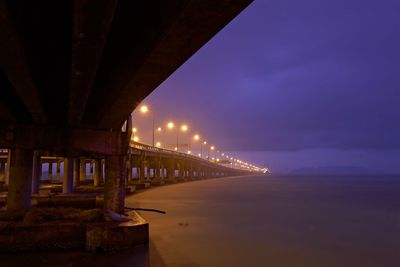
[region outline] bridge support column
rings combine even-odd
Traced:
[[[129,184],[131,182],[132,176],[132,163],[130,159],[128,161],[127,159],[126,166],[126,174],[127,172],[126,179],[126,184]]]
[[[193,164],[194,163],[190,162],[189,163],[188,178],[192,179],[193,178],[194,178]]]
[[[7,162],[6,169],[6,185],[9,185],[10,177],[10,171],[11,155],[11,149],[9,149],[8,152]]]
[[[57,160],[56,165],[56,180],[57,182],[61,182],[61,164],[60,160]]]
[[[106,175],[104,193],[104,210],[110,209],[118,213],[123,213],[124,209],[125,199],[125,183],[126,167],[125,156],[107,156],[105,164],[105,169]]]
[[[39,153],[38,152],[34,152],[33,159],[33,165],[32,184],[32,194],[39,194],[40,184],[40,178],[42,170],[41,158]]]
[[[51,181],[52,181],[53,177],[53,162],[49,161],[48,176],[48,180]]]
[[[7,201],[7,210],[19,210],[28,209],[31,205],[32,178],[33,150],[22,149],[18,148],[10,149],[10,171],[10,177]]]
[[[182,179],[186,178],[185,177],[185,174],[184,169],[183,162],[179,162],[178,169],[178,177]]]
[[[5,182],[5,164],[6,163],[2,162],[0,164],[0,182]]]
[[[94,166],[94,186],[96,187],[100,186],[101,182],[100,179],[101,165],[101,161],[99,160],[95,160],[94,163],[95,163]]]
[[[74,161],[73,168],[73,187],[75,188],[79,186],[80,182],[80,159],[78,158],[74,158],[73,161]]]
[[[155,167],[154,169],[155,173],[155,177],[158,181],[160,178],[160,170],[161,166],[160,165],[161,161],[160,159],[156,159],[155,162]]]
[[[160,160],[160,178],[164,180],[165,177],[165,173],[164,164],[163,165],[161,158]]]
[[[89,178],[90,180],[94,180],[94,162],[92,159],[89,163]]]
[[[167,179],[172,180],[170,181],[174,181],[175,175],[175,166],[173,162],[172,162],[168,164],[167,167]]]
[[[145,164],[146,168],[146,179],[144,180],[149,181],[151,177],[151,175],[150,164],[147,160]]]
[[[99,161],[100,165],[99,163],[100,167],[100,183],[103,184],[104,184],[105,180],[105,173],[104,171],[105,161],[106,160],[102,159]]]
[[[63,194],[68,194],[73,192],[73,186],[74,176],[73,178],[74,170],[74,159],[72,158],[65,158],[64,161],[64,167],[63,186]]]
[[[139,178],[139,183],[143,183],[145,179],[145,165],[144,161],[141,161],[140,163]]]
[[[80,181],[85,181],[86,179],[86,159],[82,157],[80,159]]]

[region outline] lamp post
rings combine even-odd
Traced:
[[[203,155],[203,144],[206,145],[207,145],[207,141],[205,141],[201,143],[201,154],[200,152],[202,158]]]
[[[210,146],[208,152],[208,161],[210,158],[210,149],[214,151],[215,147],[214,146]]]
[[[154,148],[155,144],[155,125],[154,112],[151,112],[150,108],[146,105],[142,105],[140,108],[140,112],[144,114],[146,114],[150,112],[150,113],[152,117],[152,145]]]
[[[193,137],[194,141],[199,141],[200,140],[200,136],[197,134],[196,133]]]
[[[181,125],[180,129],[177,129],[176,132],[176,144],[175,151],[179,151],[179,131],[186,132],[188,131],[188,126],[186,124],[182,124],[184,125]],[[175,128],[175,124],[171,121],[167,123],[167,129],[173,130]]]

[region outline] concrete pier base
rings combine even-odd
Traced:
[[[33,150],[29,150],[17,148],[9,150],[11,151],[10,168],[9,167],[10,176],[9,189],[7,201],[7,210],[19,210],[28,209],[31,205],[32,178]]]

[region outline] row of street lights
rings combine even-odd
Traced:
[[[203,146],[208,147],[207,159],[212,161],[219,162],[225,162],[229,160],[231,167],[237,167],[259,171],[262,171],[262,169],[252,164],[247,163],[229,156],[224,153],[217,151],[215,146],[211,145],[198,134],[193,134],[193,141],[200,142],[200,153],[197,155],[201,158],[203,158]],[[155,124],[154,111],[146,105],[141,105],[139,109],[140,113],[145,114],[151,114],[152,122],[152,147],[161,147],[161,142],[155,142],[155,132],[162,133],[162,127],[155,128]],[[175,130],[176,136],[176,144],[174,150],[179,152],[179,133],[185,133],[189,131],[189,128],[187,124],[176,125],[174,122],[170,121],[166,123],[166,128],[171,131]],[[139,142],[138,130],[135,126],[132,130],[133,134],[133,141]],[[192,154],[190,143],[189,141],[188,147],[186,153]],[[210,158],[210,152],[213,152],[214,156]],[[221,159],[216,155],[220,153]]]

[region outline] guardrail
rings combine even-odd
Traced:
[[[131,140],[130,145],[131,148],[135,148],[141,150],[160,153],[163,153],[172,155],[186,158],[204,162],[204,163],[211,164],[215,164],[219,166],[220,167],[224,167],[232,169],[245,170],[241,168],[234,166],[227,166],[216,163],[212,161],[201,158],[187,153],[184,153],[167,149],[155,147],[133,141],[132,142]]]

